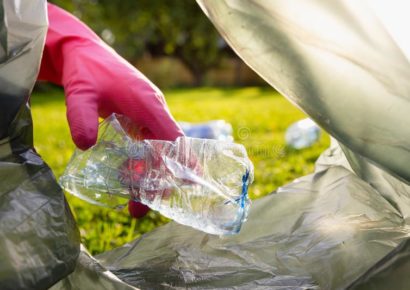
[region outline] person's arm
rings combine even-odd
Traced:
[[[95,144],[97,138],[99,117],[106,117],[115,112],[130,117],[136,124],[140,125],[145,138],[155,139],[172,140],[183,134],[180,128],[170,114],[161,91],[140,72],[120,56],[83,23],[72,15],[52,4],[48,4],[49,27],[38,79],[49,81],[64,87],[66,99],[68,121],[73,141],[81,149],[86,149]],[[135,217],[142,216],[148,211],[147,207],[139,203],[130,201],[129,206],[130,214]]]
[[[67,110],[67,116],[74,143],[81,149],[86,149],[96,143],[98,124],[98,117],[106,117],[114,112],[128,116],[141,127],[147,138],[173,140],[184,134],[176,123],[169,111],[161,91],[140,72],[126,61],[107,45],[81,21],[65,11],[51,4],[48,4],[49,27],[38,79],[52,82],[63,86],[65,91]]]

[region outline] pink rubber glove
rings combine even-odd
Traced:
[[[184,134],[176,123],[169,111],[161,91],[140,72],[120,56],[84,24],[79,20],[65,11],[51,4],[48,4],[49,27],[38,79],[49,81],[64,87],[66,97],[67,117],[73,141],[79,148],[84,150],[95,144],[97,137],[99,116],[104,118],[115,112],[128,116],[136,123],[140,125],[145,138],[154,139],[173,140]],[[132,216],[139,217],[148,211],[147,207],[130,201],[129,211]]]

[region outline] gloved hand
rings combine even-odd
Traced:
[[[144,138],[154,139],[173,140],[182,135],[182,131],[170,114],[161,91],[141,73],[120,56],[84,24],[72,15],[52,4],[48,4],[49,27],[38,79],[49,81],[64,87],[66,97],[67,117],[73,141],[79,148],[84,150],[95,144],[97,138],[99,117],[105,118],[114,112],[126,115],[139,125]],[[148,211],[146,207],[130,201],[129,211],[132,216],[139,217]]]

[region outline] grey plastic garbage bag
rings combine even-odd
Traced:
[[[311,117],[329,133],[353,151],[362,155],[403,180],[410,181],[410,155],[408,151],[410,147],[410,127],[406,125],[410,122],[410,81],[410,66],[407,59],[366,2],[342,0],[337,1],[315,0],[299,2],[280,0],[231,1],[201,0],[201,6],[227,41],[246,62],[268,82]]]
[[[28,1],[0,1],[0,153],[0,289],[46,289],[73,271],[79,251],[79,235],[74,221],[63,194],[50,169],[33,148],[31,115],[28,100],[38,72],[47,27],[46,8],[46,1],[32,0]]]
[[[314,288],[327,289],[343,289],[395,247],[400,241],[408,236],[408,227],[403,227],[401,215],[368,184],[364,182],[343,165],[332,165],[311,175],[297,180],[265,198],[255,201],[250,213],[249,220],[238,236],[228,239],[221,239],[195,233],[187,230],[175,224],[170,224],[143,238],[134,244],[101,256],[100,262],[110,264],[109,268],[121,279],[144,289],[155,288],[155,283],[184,287],[226,288],[235,287],[244,289],[284,287],[306,289]],[[343,158],[340,151],[331,149],[321,158]],[[141,251],[152,254],[141,255]]]
[[[99,276],[105,275],[102,281],[107,279],[106,274],[110,273],[112,283],[118,279],[131,286],[143,289],[295,289],[342,289],[347,287],[409,236],[409,227],[404,224],[401,214],[373,187],[353,173],[340,148],[335,144],[332,148],[322,154],[317,163],[316,173],[296,180],[266,197],[256,200],[250,210],[249,218],[237,236],[220,238],[202,233],[172,222],[146,235],[130,244],[97,256]],[[82,282],[83,272],[77,271],[63,281],[69,288],[60,283],[54,289],[76,289],[73,285],[86,287],[92,284]]]
[[[409,267],[409,261],[410,167],[410,130],[408,126],[410,107],[410,65],[404,54],[369,5],[373,1],[315,0],[298,1],[280,0],[198,0],[202,8],[234,50],[259,74],[286,97],[303,110],[335,138],[332,147],[319,157],[315,172],[280,188],[270,195],[255,201],[250,211],[248,222],[237,236],[226,238],[213,237],[172,222],[129,244],[96,257],[101,268],[95,274],[108,273],[131,286],[143,289],[340,289],[348,288],[369,289],[407,289],[410,282],[406,271]],[[80,285],[85,287],[90,284],[75,284],[83,274],[76,271],[65,280],[68,285]],[[68,289],[60,282],[55,289]]]

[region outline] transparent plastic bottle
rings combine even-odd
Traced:
[[[233,134],[232,126],[224,120],[213,120],[208,122],[202,123],[198,123],[178,122],[184,132],[185,136],[196,138],[213,139],[217,140],[233,142],[233,137],[232,132]]]
[[[298,149],[303,149],[312,146],[320,137],[320,127],[312,120],[308,118],[296,122],[291,125],[286,131],[285,138],[287,145],[293,148]]]
[[[94,204],[116,207],[124,206],[130,198],[137,200],[166,216],[182,224],[187,225],[211,234],[224,235],[237,233],[245,220],[250,202],[247,192],[248,186],[253,181],[253,166],[247,155],[245,148],[241,145],[223,141],[182,137],[174,141],[152,140],[137,140],[137,128],[126,117],[114,114],[105,120],[100,126],[97,144],[86,151],[76,150],[59,182],[66,191]]]

